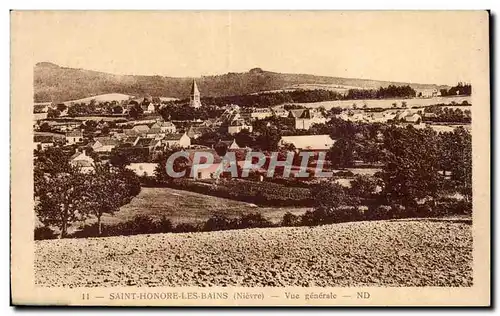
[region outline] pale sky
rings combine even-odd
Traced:
[[[189,77],[247,71],[256,66],[270,71],[423,83],[454,84],[460,81],[469,81],[478,22],[485,13],[449,12],[329,12],[325,11],[305,12],[224,12],[208,11],[200,13],[190,12],[24,12],[26,20],[21,24],[30,32],[35,61],[49,61],[62,66],[95,70],[119,74],[133,74]]]

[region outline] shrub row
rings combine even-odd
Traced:
[[[355,221],[378,220],[394,219],[418,217],[438,217],[454,215],[472,215],[472,204],[464,201],[454,201],[450,202],[438,203],[434,205],[425,204],[414,207],[404,207],[400,205],[385,205],[365,207],[346,207],[333,209],[319,208],[307,212],[302,215],[295,215],[289,212],[284,215],[280,224],[276,225],[269,221],[259,213],[244,214],[237,218],[231,218],[221,215],[214,215],[204,222],[197,224],[181,223],[174,226],[169,218],[162,217],[159,221],[143,215],[137,216],[131,221],[113,225],[103,225],[100,237],[113,236],[122,236],[142,234],[169,233],[202,232],[238,229],[281,226],[315,226],[336,223]],[[70,237],[77,238],[98,237],[97,225],[86,225],[80,230],[74,233]],[[35,231],[35,240],[56,238],[57,234],[48,227],[37,227]]]
[[[206,221],[198,224],[182,223],[174,225],[169,218],[163,217],[159,220],[143,215],[139,215],[130,221],[113,225],[102,225],[102,230],[100,236],[98,232],[97,224],[85,225],[82,228],[69,236],[73,238],[103,237],[118,236],[125,236],[143,234],[168,233],[205,232],[222,230],[267,227],[276,226],[259,213],[242,214],[239,218],[230,218],[220,215],[214,215]],[[53,230],[47,227],[39,227],[35,229],[35,240],[48,239],[54,239],[58,236]]]
[[[290,213],[286,213],[282,219],[281,226],[313,226],[343,222],[358,221],[379,220],[426,217],[440,217],[454,215],[472,215],[472,203],[461,201],[455,201],[450,203],[438,203],[434,205],[425,204],[414,207],[404,207],[401,205],[392,205],[390,206],[384,205],[365,207],[346,207],[333,209],[319,208],[309,211],[300,216],[294,215]]]

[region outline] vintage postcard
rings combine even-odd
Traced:
[[[11,303],[17,305],[198,306],[490,306],[490,144],[489,12],[483,11],[11,11]]]

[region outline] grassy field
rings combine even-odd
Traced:
[[[236,217],[242,214],[254,212],[259,212],[273,222],[278,223],[286,212],[289,211],[297,215],[305,213],[308,208],[266,207],[258,207],[252,204],[238,201],[205,195],[192,192],[167,188],[151,188],[143,187],[139,195],[113,215],[107,215],[103,216],[103,224],[112,224],[129,221],[138,215],[146,215],[160,219],[163,215],[170,219],[175,223],[196,223],[205,221],[211,216],[215,214],[220,214],[229,217]],[[90,219],[87,223],[94,222]]]

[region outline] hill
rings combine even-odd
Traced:
[[[412,220],[357,222],[310,227],[291,227],[236,230],[201,233],[159,234],[100,238],[49,240],[35,241],[35,285],[40,286],[76,287],[151,286],[322,286],[472,286],[472,233],[470,224],[443,220]]]
[[[63,67],[47,62],[40,62],[34,68],[34,82],[35,102],[60,102],[81,99],[103,94],[117,93],[138,96],[151,96],[181,98],[187,98],[189,95],[192,78],[182,78],[158,76],[128,75],[118,75],[89,70]],[[255,68],[246,73],[234,73],[196,78],[202,96],[210,96],[214,97],[232,95],[241,95],[259,92],[286,89],[295,89],[316,87],[337,89],[358,88],[377,88],[391,84],[400,85],[408,84],[415,89],[437,89],[441,86],[433,84],[420,84],[321,76],[302,74],[289,74],[266,71],[259,68]]]

